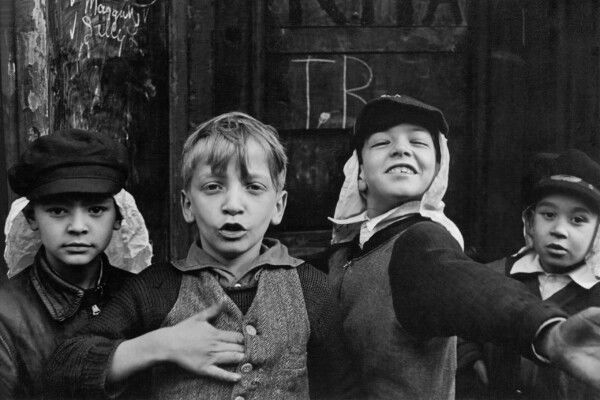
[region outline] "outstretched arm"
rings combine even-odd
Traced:
[[[550,303],[544,303],[530,293],[524,285],[471,260],[464,255],[456,243],[443,227],[433,223],[423,223],[413,227],[403,235],[395,246],[389,271],[396,315],[403,327],[416,336],[425,337],[457,335],[475,341],[510,345],[526,356],[535,359],[534,346],[537,354],[547,358],[558,367],[591,386],[600,390],[600,308],[590,308],[568,318],[566,313]],[[552,319],[559,319],[540,331],[540,327]]]
[[[544,322],[554,317],[567,317],[563,311],[550,303],[544,303],[529,292],[523,284],[496,272],[484,265],[473,261],[464,254],[458,244],[441,225],[431,222],[423,222],[413,226],[403,233],[396,242],[390,262],[389,270],[395,314],[402,326],[411,333],[419,337],[449,336],[456,335],[472,341],[508,344],[530,358],[535,357],[532,351],[532,345],[538,329]]]

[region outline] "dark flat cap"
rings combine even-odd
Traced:
[[[440,132],[446,135],[450,129],[441,110],[435,107],[413,98],[405,95],[385,95],[368,102],[359,113],[354,128],[354,133],[357,138],[363,141],[373,133],[384,131],[392,127],[402,123],[412,123],[417,124],[426,128],[433,134]]]
[[[533,190],[535,201],[546,195],[553,192],[572,193],[590,201],[600,210],[600,165],[591,159],[588,155],[581,151],[574,149],[570,149],[550,160],[547,175],[542,177],[534,186]]]
[[[33,199],[43,196],[64,193],[101,193],[114,194],[122,189],[127,178],[128,166],[127,152],[123,145],[112,139],[102,134],[76,129],[68,129],[54,134],[43,136],[32,142],[14,166],[9,169],[8,174],[9,182],[13,191],[19,195]]]

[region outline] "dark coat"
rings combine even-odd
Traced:
[[[0,287],[0,399],[23,398],[40,398],[42,394],[42,383],[43,365],[56,346],[66,337],[85,325],[93,316],[92,306],[98,312],[126,278],[133,275],[110,265],[106,256],[102,254],[104,266],[101,283],[94,289],[84,290],[65,281],[52,271],[43,260],[43,249],[38,252],[32,265]]]

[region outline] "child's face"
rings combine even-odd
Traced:
[[[403,123],[385,131],[372,134],[365,142],[361,152],[362,157],[361,172],[359,178],[359,187],[366,186],[364,192],[367,205],[367,212],[370,217],[379,215],[407,201],[420,199],[431,183],[437,171],[436,154],[432,135],[424,128],[413,124]]]
[[[284,191],[277,192],[272,181],[265,150],[255,140],[251,139],[247,143],[247,156],[248,178],[243,178],[235,157],[230,160],[224,173],[213,172],[211,166],[206,163],[199,163],[195,168],[191,182],[187,190],[182,191],[182,208],[185,220],[189,223],[195,221],[198,228],[200,241],[203,249],[214,258],[227,266],[241,265],[249,262],[258,256],[263,237],[270,224],[278,224],[282,220],[288,194]]]
[[[85,267],[97,263],[96,257],[106,249],[112,237],[113,230],[119,229],[121,223],[116,218],[117,213],[115,202],[111,196],[94,197],[79,199],[59,198],[34,202],[33,209],[33,215],[28,220],[32,229],[39,230],[41,241],[45,248],[47,261],[58,271],[64,270],[64,267]]]
[[[540,258],[541,264],[545,271],[553,273],[560,273],[567,270],[573,265],[583,260],[589,249],[598,225],[598,215],[584,203],[572,196],[560,194],[554,194],[545,197],[536,204],[534,212],[530,231],[533,241],[534,248]]]

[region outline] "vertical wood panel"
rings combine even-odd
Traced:
[[[170,196],[169,209],[170,213],[169,220],[169,239],[170,259],[176,259],[184,257],[189,244],[190,236],[190,231],[182,216],[180,209],[180,195],[179,195],[181,176],[179,167],[181,150],[188,128],[188,45],[187,37],[188,7],[188,0],[169,1],[170,6],[169,13],[169,75],[170,79],[169,124],[169,192]]]
[[[46,3],[44,0],[26,0],[24,1],[15,1],[16,66],[18,79],[17,84],[19,133],[21,150],[28,143],[42,135],[49,134],[48,111],[48,84],[47,43],[48,27]]]
[[[15,51],[14,20],[14,2],[11,0],[0,2],[0,85],[1,95],[0,99],[2,132],[0,139],[0,170],[5,171],[10,166],[14,164],[19,153],[19,141],[17,119],[16,76]],[[10,190],[6,179],[0,179],[0,220],[4,221],[8,213],[10,204],[16,197]],[[2,260],[0,270],[0,283],[6,279],[6,266]],[[4,240],[0,240],[0,254],[4,254]]]

